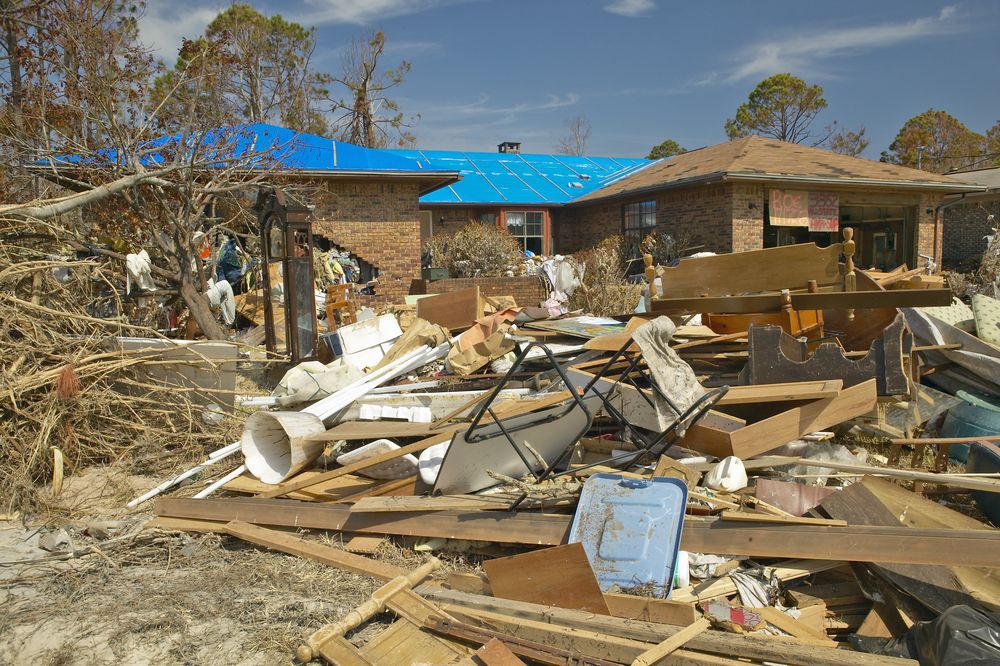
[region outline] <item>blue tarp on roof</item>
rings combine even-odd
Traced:
[[[384,150],[383,152],[417,161],[422,168],[433,171],[460,171],[462,180],[427,194],[420,198],[421,203],[514,204],[556,205],[567,203],[599,188],[612,181],[630,174],[651,163],[645,159],[509,153],[435,151],[425,150]]]
[[[273,168],[321,172],[379,172],[407,174],[427,173],[428,169],[412,160],[388,151],[365,148],[268,124],[259,123],[219,129],[196,135],[176,135],[158,138],[145,143],[140,148],[143,154],[140,160],[148,167],[173,160],[178,153],[190,157],[196,150],[199,161],[219,160],[217,166],[226,166],[236,160],[247,159],[246,166],[265,166]],[[118,156],[115,150],[106,150],[89,156],[68,155],[56,160],[64,164],[98,166],[102,163],[115,162]]]

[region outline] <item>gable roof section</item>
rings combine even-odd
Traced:
[[[608,183],[640,170],[652,162],[639,158],[620,158],[535,154],[414,150],[388,150],[381,151],[416,161],[421,167],[431,170],[452,170],[461,172],[461,181],[421,197],[421,203],[488,205],[561,205],[602,187]]]
[[[174,160],[178,154],[188,156],[196,154],[203,163],[216,158],[220,167],[244,160],[246,169],[268,169],[305,175],[328,176],[386,176],[412,178],[420,181],[422,194],[456,181],[460,177],[456,170],[426,168],[413,160],[389,151],[366,148],[269,124],[258,123],[215,129],[199,135],[174,135],[156,138],[141,145],[142,161],[148,167]],[[118,158],[117,151],[109,150],[86,156],[68,155],[55,160],[55,167],[64,166],[70,168],[77,166],[99,167],[103,164],[114,164]]]
[[[736,180],[775,181],[794,184],[847,185],[927,190],[966,191],[981,189],[950,177],[896,165],[843,155],[822,149],[755,136],[715,145],[656,161],[644,169],[577,198],[574,204],[699,183]]]
[[[1000,190],[1000,167],[994,167],[947,174],[951,178],[966,183],[985,186],[989,191]]]

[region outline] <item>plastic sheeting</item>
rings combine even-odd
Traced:
[[[922,666],[957,666],[992,665],[1000,663],[1000,614],[982,612],[964,605],[950,607],[935,620],[917,623],[902,636],[892,640],[881,650],[881,654],[917,659]]]

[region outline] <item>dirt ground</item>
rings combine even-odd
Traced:
[[[381,584],[377,580],[307,560],[258,548],[227,536],[174,533],[140,528],[151,515],[147,506],[131,514],[121,508],[128,499],[153,484],[153,479],[131,477],[113,467],[93,468],[69,479],[60,500],[65,512],[54,516],[19,516],[0,521],[0,663],[17,665],[190,664],[236,664],[250,666],[292,663],[294,649],[310,631],[336,620],[365,599]],[[422,556],[387,542],[378,556],[403,567],[415,567]],[[69,538],[74,556],[59,555],[38,548],[46,534],[61,535],[60,528]],[[351,638],[360,641],[379,629],[377,622]]]

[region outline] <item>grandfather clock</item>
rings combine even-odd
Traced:
[[[265,342],[267,351],[288,357],[293,364],[317,358],[317,330],[312,253],[311,209],[301,204],[291,201],[279,187],[260,189],[253,209],[257,215],[261,238],[262,276],[264,295]]]

